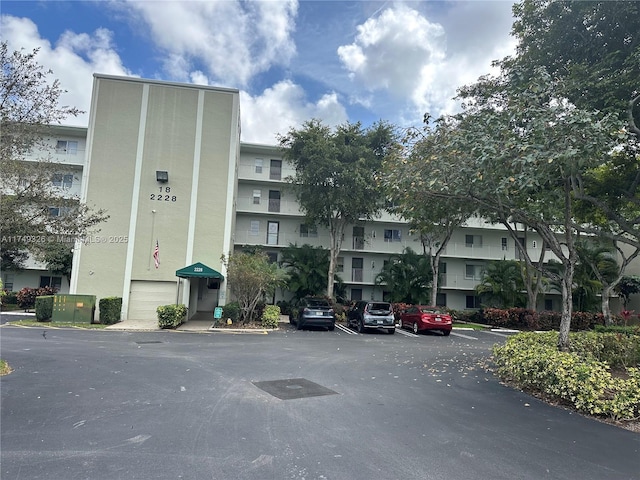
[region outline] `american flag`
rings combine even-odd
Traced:
[[[158,240],[156,240],[156,244],[153,252],[153,256],[156,270],[158,267],[159,269],[159,263],[160,265],[159,258],[159,245]]]

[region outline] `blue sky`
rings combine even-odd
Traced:
[[[2,1],[0,35],[11,50],[40,48],[38,62],[51,70],[67,92],[61,102],[89,112],[93,73],[132,76],[178,82],[205,84],[239,89],[241,93],[242,142],[275,144],[278,136],[314,117],[330,125],[360,121],[365,126],[382,119],[400,126],[419,125],[425,112],[437,115],[456,112],[455,89],[491,71],[491,62],[514,52],[515,40],[510,36],[512,1],[326,1],[286,0],[240,1],[105,0],[95,2],[75,1]],[[88,114],[66,120],[69,125],[87,126]]]

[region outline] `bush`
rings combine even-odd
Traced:
[[[54,299],[54,295],[43,295],[35,298],[35,309],[36,317],[37,321],[42,322],[51,320],[52,316]]]
[[[100,323],[106,325],[112,325],[119,322],[121,319],[122,297],[106,297],[99,300],[100,319]]]
[[[233,323],[237,323],[240,317],[240,307],[238,302],[231,302],[223,307],[223,319],[230,319]]]
[[[165,305],[157,307],[158,325],[160,329],[169,328],[175,328],[185,321],[187,311],[186,307],[183,303],[178,305],[173,304],[169,305]]]
[[[292,307],[291,302],[290,302],[282,300],[276,303],[276,305],[281,308],[280,309],[282,315],[289,315]]]
[[[5,294],[2,298],[2,305],[17,305],[17,292],[4,290]]]
[[[261,320],[262,327],[267,328],[277,328],[279,323],[280,315],[280,307],[276,305],[266,305],[262,313]]]
[[[613,338],[597,337],[603,334],[589,333],[571,333],[570,340],[573,350],[569,352],[559,352],[556,346],[557,336],[556,332],[538,333],[527,332],[510,337],[503,346],[495,346],[493,351],[499,374],[502,378],[513,381],[521,388],[532,389],[555,397],[573,405],[578,410],[593,415],[607,416],[617,420],[637,418],[640,414],[640,370],[634,366],[626,368],[626,378],[615,378],[611,375],[610,364],[601,359],[619,362],[618,356],[624,356]],[[640,337],[635,337],[627,346],[636,351],[640,341]]]
[[[46,295],[52,295],[56,293],[57,289],[50,287],[33,288],[25,287],[18,292],[17,293],[17,303],[19,307],[25,310],[32,309],[35,307],[35,301],[36,297]]]

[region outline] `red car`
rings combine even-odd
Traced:
[[[452,329],[452,320],[449,314],[441,308],[429,306],[416,305],[406,308],[401,314],[399,321],[399,328],[412,328],[413,332],[417,334],[418,332],[428,330],[434,330],[441,331],[443,335],[448,336]]]

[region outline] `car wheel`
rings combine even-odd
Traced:
[[[414,322],[413,326],[413,330],[414,334],[418,334],[419,330],[418,327],[418,323],[416,322]]]
[[[298,319],[296,323],[296,326],[297,330],[302,330],[302,323],[300,319]]]
[[[329,326],[328,329],[330,331],[334,331],[335,327],[335,324],[333,324]]]
[[[443,335],[445,336],[449,336],[451,332],[452,331],[446,330],[444,332],[443,330]]]
[[[402,320],[400,319],[398,323],[398,327],[401,329],[404,328]]]
[[[395,332],[395,328],[391,328],[393,329],[389,329],[387,330],[388,334],[394,334]]]
[[[364,324],[362,320],[358,323],[358,332],[361,333],[365,333],[366,330]]]

